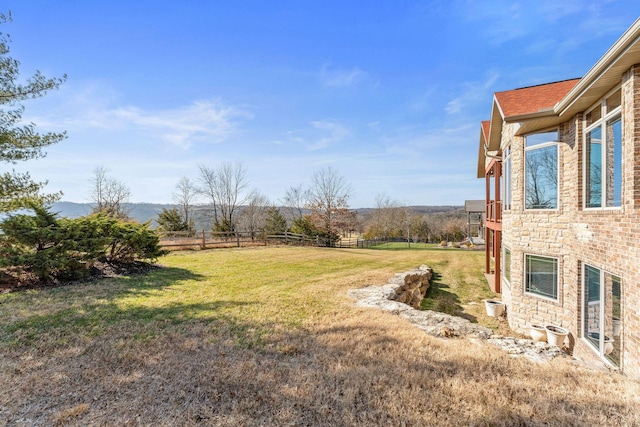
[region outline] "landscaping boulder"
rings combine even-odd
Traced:
[[[406,304],[416,309],[421,308],[421,303],[430,285],[430,281],[433,276],[433,270],[429,267],[425,265],[421,265],[420,267],[406,272],[396,274],[389,282],[388,286],[394,290],[395,294],[389,299]]]
[[[421,311],[420,306],[423,298],[429,287],[433,274],[432,269],[425,264],[416,269],[397,274],[384,286],[370,286],[358,289],[353,289],[348,292],[349,296],[357,300],[356,306],[375,308],[401,316],[430,335],[442,337],[460,337],[469,335],[488,339],[491,334],[491,330],[477,324],[473,324],[466,319],[428,310]]]

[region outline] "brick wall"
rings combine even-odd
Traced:
[[[573,353],[577,357],[592,360],[601,360],[599,355],[582,338],[581,300],[582,270],[584,263],[618,276],[622,279],[622,335],[617,338],[616,348],[622,347],[621,367],[628,375],[640,378],[640,65],[635,65],[622,77],[623,144],[622,148],[623,176],[622,208],[583,210],[583,131],[581,113],[559,126],[559,203],[558,210],[533,211],[524,209],[524,137],[514,136],[518,125],[504,123],[502,146],[512,145],[512,209],[503,213],[503,245],[511,250],[511,282],[503,286],[503,299],[507,306],[510,327],[520,332],[527,333],[531,324],[554,324],[570,330]],[[524,293],[524,260],[525,254],[558,258],[559,280],[557,301]]]

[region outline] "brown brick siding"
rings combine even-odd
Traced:
[[[581,113],[559,126],[559,205],[557,211],[524,211],[524,137],[513,136],[518,125],[504,123],[502,147],[510,144],[512,149],[512,209],[503,213],[503,245],[511,249],[511,282],[503,287],[503,299],[508,307],[509,326],[520,332],[527,333],[531,324],[554,324],[567,328],[572,335],[573,349],[575,357],[593,360],[601,359],[583,340],[581,334],[581,295],[582,265],[586,263],[622,278],[622,334],[619,338],[622,346],[621,367],[628,375],[640,378],[640,65],[635,65],[622,77],[623,146],[622,150],[623,176],[622,209],[583,210],[583,134]],[[556,257],[559,261],[559,291],[558,302],[524,293],[524,254]]]

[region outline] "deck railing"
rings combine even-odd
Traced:
[[[502,201],[491,200],[486,203],[486,221],[488,222],[501,223],[501,211]]]

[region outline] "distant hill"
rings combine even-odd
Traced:
[[[166,204],[140,203],[130,203],[125,205],[125,209],[131,218],[143,223],[151,220],[155,220],[163,208],[171,209],[174,205]],[[60,217],[75,218],[90,214],[96,204],[93,203],[78,203],[62,201],[63,202],[57,202],[52,205],[52,211],[58,213]],[[155,221],[152,225],[156,226]]]
[[[464,206],[460,205],[460,206],[447,205],[437,206],[424,206],[421,205],[417,206],[408,206],[408,208],[417,213],[426,214],[443,213],[459,211],[464,209]],[[371,213],[377,209],[375,208],[359,208],[355,210],[360,214],[365,216]]]
[[[163,208],[170,209],[175,205],[167,204],[141,203],[129,203],[124,206],[130,217],[141,223],[152,221],[152,227],[158,226],[155,220]],[[75,218],[90,214],[96,204],[93,203],[78,203],[62,201],[52,204],[52,211],[58,213],[60,217]],[[462,210],[464,206],[409,206],[409,208],[415,212],[423,214],[431,214],[453,212]],[[366,217],[376,210],[374,208],[358,208],[353,210]],[[200,229],[205,225],[198,223],[195,228]]]

